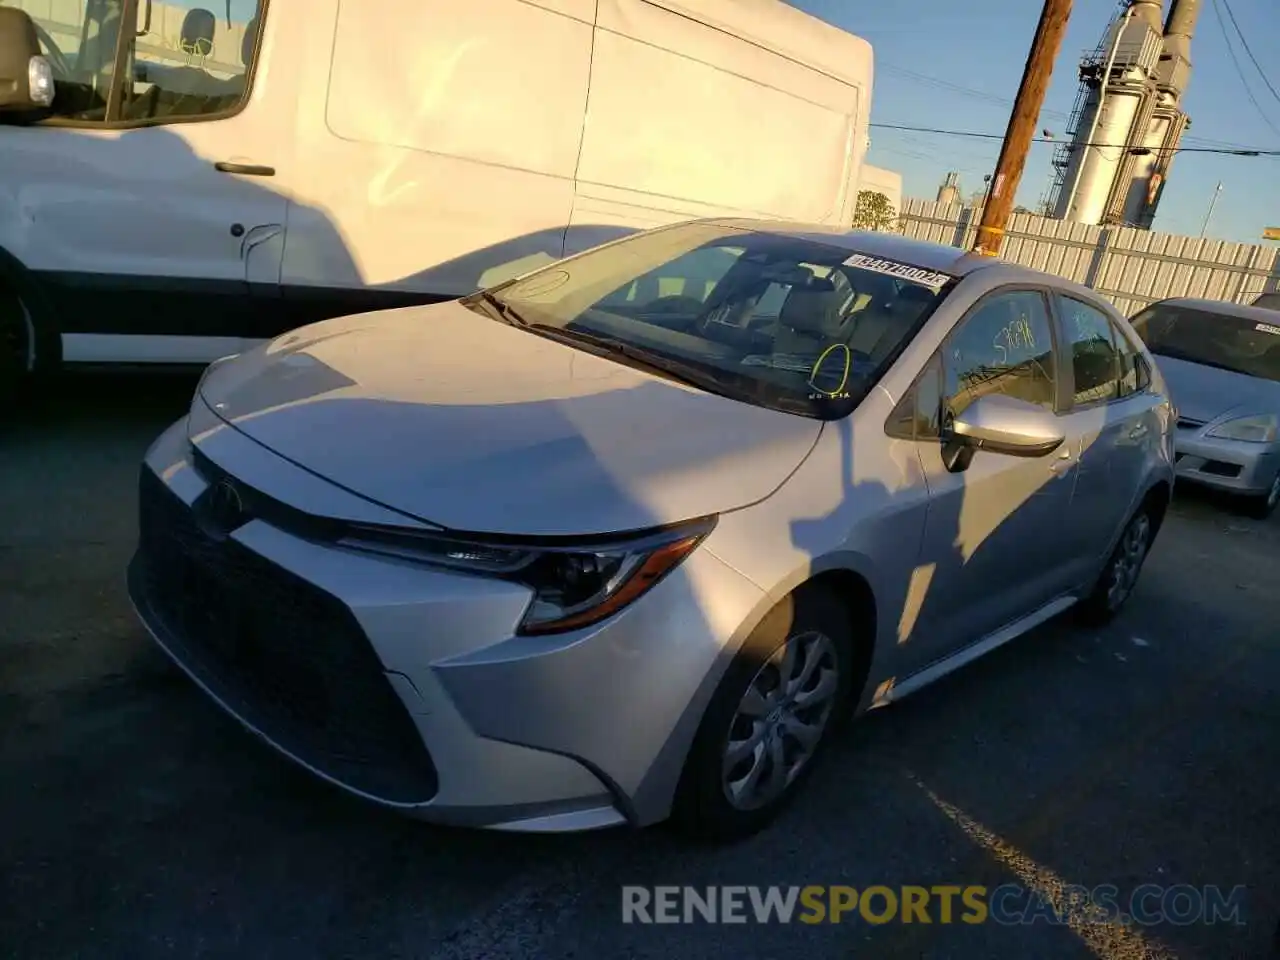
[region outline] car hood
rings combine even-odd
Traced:
[[[1191,362],[1157,355],[1156,359],[1174,404],[1180,417],[1207,423],[1231,413],[1246,415],[1263,412],[1280,412],[1280,383]]]
[[[769,496],[801,464],[821,433],[821,422],[712,395],[489,319],[453,302],[342,318],[305,327],[208,370],[199,389],[200,397],[222,420],[282,457],[365,498],[439,526],[464,531],[547,536],[631,531],[740,508]]]

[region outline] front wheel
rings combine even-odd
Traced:
[[[1264,520],[1270,517],[1280,505],[1280,469],[1275,475],[1266,493],[1253,496],[1245,500],[1244,504],[1247,514],[1256,519]]]
[[[1155,526],[1151,510],[1145,503],[1131,518],[1125,528],[1092,592],[1078,606],[1078,613],[1085,622],[1094,625],[1106,624],[1118,614],[1133,592],[1154,538]]]
[[[728,669],[708,707],[685,764],[673,813],[674,825],[696,838],[714,841],[737,840],[758,832],[776,817],[797,793],[848,707],[853,663],[849,617],[842,604],[825,588],[806,585],[777,606],[752,633]]]

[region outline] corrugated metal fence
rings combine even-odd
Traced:
[[[1134,229],[1090,226],[1022,213],[1011,216],[1001,254],[1003,259],[1065,277],[1093,288],[1113,301],[1128,316],[1155,300],[1182,296],[1250,303],[1261,293],[1280,289],[1280,247],[1204,239]],[[977,209],[906,197],[902,204],[900,229],[906,236],[970,248],[980,219]]]

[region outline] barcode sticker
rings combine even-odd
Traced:
[[[897,277],[932,288],[939,288],[955,278],[949,275],[912,266],[907,264],[861,254],[855,254],[844,260],[844,265],[864,269]]]
[[[1255,325],[1255,330],[1275,335],[1280,335],[1280,326],[1277,326],[1265,323],[1259,323]]]

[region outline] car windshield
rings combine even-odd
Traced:
[[[571,344],[742,401],[822,419],[842,417],[858,403],[949,290],[954,277],[810,239],[710,222],[698,222],[650,231],[575,256],[463,301],[469,307]]]
[[[1148,308],[1133,319],[1132,324],[1153,354],[1206,365],[1251,376],[1280,382],[1280,321],[1274,324],[1256,319],[1223,314],[1179,305],[1160,303]]]

